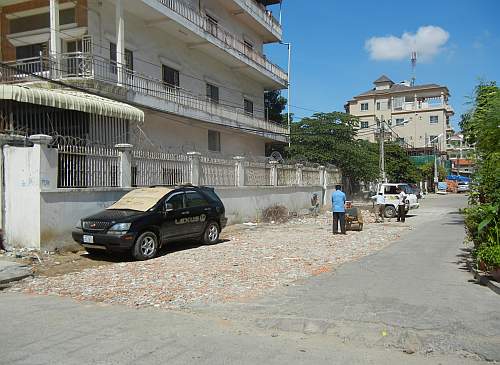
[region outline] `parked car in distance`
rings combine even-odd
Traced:
[[[389,218],[396,217],[397,213],[398,205],[398,188],[403,190],[407,194],[406,213],[411,209],[415,209],[419,207],[418,199],[417,198],[409,184],[403,183],[384,183],[379,186],[378,192],[380,192],[384,195],[385,201],[385,208],[384,213],[385,217]],[[370,198],[374,200],[376,199],[376,194]]]
[[[467,182],[458,182],[457,188],[457,192],[459,193],[464,192],[468,192],[470,190],[469,183]]]
[[[115,203],[103,211],[80,220],[72,233],[73,239],[84,247],[90,254],[100,251],[129,251],[136,260],[147,260],[155,257],[162,246],[170,242],[190,238],[200,239],[204,244],[213,244],[218,242],[221,230],[226,226],[225,207],[213,188],[186,185],[175,188],[161,187],[140,188],[132,190]]]
[[[417,186],[417,184],[408,184],[410,187],[412,192],[417,198],[418,199],[422,199],[422,193],[420,187]]]

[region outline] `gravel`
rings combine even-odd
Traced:
[[[180,245],[180,250],[169,252],[155,259],[141,262],[120,262],[54,277],[37,277],[21,281],[8,290],[34,294],[67,296],[79,300],[87,300],[112,304],[122,304],[135,307],[187,308],[212,303],[221,303],[231,301],[245,301],[262,295],[276,288],[310,276],[332,271],[337,265],[354,260],[382,249],[399,237],[402,232],[412,228],[407,225],[394,222],[374,225],[374,214],[364,211],[365,224],[362,232],[348,231],[347,235],[331,235],[331,213],[326,213],[316,218],[310,217],[295,218],[283,224],[268,224],[240,225],[228,227],[223,233],[222,242],[216,245],[187,248]]]

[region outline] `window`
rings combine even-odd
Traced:
[[[174,87],[178,87],[180,86],[179,77],[179,71],[165,65],[162,65],[162,78],[164,82],[170,86]]]
[[[382,103],[378,102],[376,104],[376,109],[379,111],[381,108],[381,104]]]
[[[48,52],[48,47],[47,43],[41,43],[37,44],[27,45],[16,47],[16,60],[20,60],[28,58],[39,57],[41,51],[44,56],[47,56]]]
[[[246,114],[253,115],[254,107],[252,100],[244,99],[244,110]]]
[[[361,121],[361,128],[368,128],[369,124],[369,122],[367,121]]]
[[[403,125],[404,123],[404,119],[402,118],[396,118],[395,121],[397,126]]]
[[[361,106],[361,111],[368,111],[368,103],[361,103],[360,108]]]
[[[385,186],[384,189],[384,194],[397,194],[397,191],[398,187],[396,186],[389,185],[391,186]]]
[[[430,118],[430,122],[431,124],[435,124],[439,122],[439,117],[436,115],[431,115]]]
[[[404,146],[405,141],[404,137],[397,137],[396,139],[396,143],[402,146],[403,144]]]
[[[244,50],[246,55],[251,54],[254,48],[253,44],[250,42],[246,40],[243,41],[244,45]]]
[[[110,51],[111,71],[112,73],[116,73],[117,67],[117,53],[116,44],[111,42],[110,45]],[[134,67],[133,60],[133,53],[131,50],[125,49],[125,66],[128,71],[133,71]]]
[[[172,209],[174,209],[175,210],[184,208],[184,193],[178,193],[176,194],[171,196],[167,199],[166,203],[172,204]]]
[[[209,205],[206,199],[199,193],[194,191],[188,191],[186,194],[186,207],[189,208],[203,206]]]
[[[208,150],[211,151],[219,152],[221,151],[220,138],[220,132],[211,130],[208,130]]]
[[[47,28],[51,27],[50,26],[50,13],[46,13],[38,14],[22,17],[18,17],[9,20],[9,28],[11,34],[24,32]],[[60,25],[72,24],[76,22],[75,17],[75,8],[59,10],[59,21]]]
[[[429,144],[437,144],[438,142],[438,136],[436,135],[430,135],[429,138]]]
[[[206,94],[209,101],[213,103],[219,103],[219,89],[217,86],[207,83],[206,88]]]
[[[404,101],[404,97],[395,97],[393,100],[393,108],[396,110],[402,110],[403,105]]]
[[[206,14],[207,22],[207,31],[214,36],[217,36],[218,25],[218,21],[210,15]]]

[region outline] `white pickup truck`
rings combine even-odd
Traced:
[[[384,215],[389,218],[396,217],[397,213],[398,203],[398,188],[402,189],[407,195],[406,212],[407,212],[411,209],[415,209],[419,207],[418,199],[411,188],[408,184],[400,183],[384,183],[379,186],[378,191],[384,195],[385,201],[385,206]],[[376,201],[376,194],[370,198]]]

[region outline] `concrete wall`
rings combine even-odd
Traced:
[[[168,114],[150,113],[146,112],[146,119],[144,125],[141,127],[150,141],[157,146],[168,147],[176,147],[180,151],[208,151],[208,130],[215,130],[221,132],[221,153],[225,155],[246,155],[263,156],[265,153],[265,144],[267,140],[264,138],[240,132],[226,128],[212,126],[208,124],[183,122],[177,118],[171,118]],[[145,146],[148,147],[149,142],[143,140],[145,139],[140,137],[136,140],[130,142],[140,148]]]
[[[222,200],[226,208],[226,215],[229,219],[229,223],[240,223],[244,221],[253,220],[260,217],[263,210],[268,207],[275,205],[282,205],[286,207],[291,211],[297,212],[310,207],[310,200],[314,192],[321,196],[323,189],[319,186],[317,187],[249,187],[227,188],[216,188],[215,190]]]

